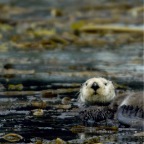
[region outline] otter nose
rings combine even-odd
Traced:
[[[96,91],[99,87],[97,83],[95,82],[94,82],[91,87],[92,89]]]

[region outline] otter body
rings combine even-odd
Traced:
[[[103,78],[99,77],[100,78],[92,78],[86,81],[82,86],[80,90],[79,98],[79,102],[82,107],[84,107],[82,111],[80,112],[80,116],[84,119],[85,114],[87,116],[95,117],[95,121],[101,120],[109,118],[108,114],[110,113],[111,115],[113,114],[109,112],[113,112],[116,116],[119,122],[126,125],[133,127],[138,127],[143,128],[144,126],[144,109],[143,100],[144,96],[142,92],[137,93],[129,94],[118,96],[116,96],[114,86],[112,82]],[[92,112],[91,107],[94,106],[96,106],[92,108],[96,110],[94,110]]]

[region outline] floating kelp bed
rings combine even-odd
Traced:
[[[90,77],[104,77],[113,81],[118,95],[127,91],[133,92],[138,91],[143,91],[144,84],[143,79],[143,13],[144,9],[142,0],[132,1],[110,1],[104,0],[100,2],[95,0],[83,0],[83,3],[79,0],[48,0],[50,1],[42,0],[38,1],[0,0],[0,144],[11,143],[29,143],[42,144],[53,143],[61,144],[67,142],[74,144],[85,143],[85,144],[98,143],[143,143],[142,135],[144,135],[140,130],[129,128],[119,124],[115,119],[112,126],[108,126],[104,121],[95,126],[85,125],[79,120],[78,113],[79,110],[77,100],[81,84]]]

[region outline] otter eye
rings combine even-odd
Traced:
[[[83,86],[83,84],[80,84],[80,86]]]
[[[107,86],[107,83],[104,83],[105,86]]]

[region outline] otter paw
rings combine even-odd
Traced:
[[[104,120],[111,119],[114,117],[114,113],[113,111],[108,109],[104,109],[92,107],[88,108],[86,108],[80,111],[79,114],[79,119],[80,117],[81,121],[91,123],[96,123],[100,122]]]

